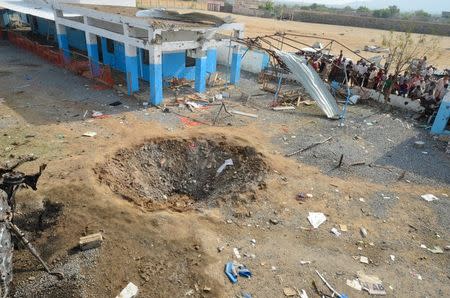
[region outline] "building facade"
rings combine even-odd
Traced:
[[[71,4],[55,3],[51,6],[42,5],[38,10],[34,6],[20,5],[20,1],[14,2],[0,1],[0,6],[8,8],[0,11],[2,23],[2,27],[8,27],[12,19],[17,15],[26,23],[30,24],[31,32],[47,39],[51,44],[52,40],[64,55],[64,61],[69,62],[73,57],[73,50],[87,55],[91,64],[104,64],[124,74],[126,79],[129,94],[139,91],[142,82],[148,82],[150,86],[150,102],[155,105],[160,105],[163,100],[163,85],[172,78],[183,78],[195,81],[195,90],[203,93],[206,89],[206,80],[208,74],[216,71],[217,57],[217,47],[230,45],[230,39],[224,39],[215,32],[222,30],[233,30],[236,37],[242,37],[244,28],[242,24],[222,24],[215,26],[210,26],[177,21],[175,22],[142,18],[114,13],[114,9],[108,6],[108,11],[98,7],[94,9],[84,6]],[[241,45],[232,43],[231,84],[239,84],[241,63]]]

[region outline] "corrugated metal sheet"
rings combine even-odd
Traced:
[[[314,99],[327,116],[329,118],[338,119],[340,114],[339,108],[335,99],[327,88],[325,84],[314,69],[308,64],[305,59],[295,54],[280,51],[276,51],[276,53],[282,60],[292,73],[295,79],[300,83],[301,83],[310,96]]]

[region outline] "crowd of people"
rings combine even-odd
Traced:
[[[350,86],[359,86],[376,90],[388,95],[389,93],[410,98],[412,100],[420,100],[421,105],[430,112],[434,112],[438,108],[440,103],[449,91],[449,75],[448,71],[437,74],[437,69],[431,65],[428,66],[427,57],[413,61],[407,71],[404,72],[396,77],[385,70],[389,67],[381,68],[366,60],[362,59],[355,63],[343,57],[342,50],[340,54],[337,58],[332,59],[321,57],[309,57],[309,63],[320,75],[325,81],[332,82],[345,83],[347,79]],[[346,70],[346,75],[343,71]]]

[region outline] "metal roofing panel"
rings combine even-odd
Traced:
[[[340,111],[336,101],[322,80],[314,69],[302,58],[295,54],[280,51],[276,51],[276,53],[290,70],[296,80],[303,85],[306,90],[328,117],[328,118],[339,119]]]

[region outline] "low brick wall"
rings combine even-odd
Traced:
[[[290,19],[293,15],[293,20],[296,21],[346,26],[379,29],[391,31],[404,31],[423,34],[428,34],[446,36],[450,36],[450,24],[415,21],[408,20],[390,19],[368,17],[352,16],[348,15],[317,12],[302,10],[298,10],[293,13],[285,14],[283,18]],[[265,17],[271,17],[262,10],[242,11],[232,11],[235,13],[252,16]]]
[[[346,15],[323,13],[304,11],[299,11],[294,13],[294,20],[298,21],[307,22],[328,24],[378,29],[400,31],[408,31],[416,33],[450,36],[450,24],[446,24],[425,22],[393,19],[387,19],[368,17],[350,16]]]

